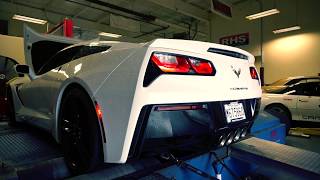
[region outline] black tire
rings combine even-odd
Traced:
[[[276,105],[271,105],[266,108],[265,110],[271,114],[279,118],[281,123],[285,124],[286,128],[286,133],[287,135],[291,127],[291,122],[292,118],[290,113],[287,109],[287,108],[282,105],[274,104]]]
[[[9,120],[8,125],[13,126],[17,126],[18,123],[17,123],[15,115],[15,111],[13,97],[11,89],[11,87],[9,86],[5,88],[8,90],[6,92],[8,105],[9,109],[8,115]]]
[[[59,122],[60,135],[62,147],[64,154],[66,163],[68,167],[72,174],[79,174],[91,171],[103,162],[103,158],[101,136],[98,120],[95,110],[94,105],[88,95],[84,91],[77,89],[72,89],[63,96],[62,103],[60,107]]]

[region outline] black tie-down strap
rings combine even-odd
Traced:
[[[191,171],[192,172],[196,174],[205,178],[215,180],[219,180],[219,179],[195,167],[190,164],[185,162],[185,161],[177,159],[176,157],[171,154],[167,154],[169,155],[166,157],[162,156],[163,158],[174,161],[177,166],[180,167],[184,168]]]

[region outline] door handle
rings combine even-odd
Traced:
[[[301,100],[299,99],[300,102],[309,102],[306,100]]]

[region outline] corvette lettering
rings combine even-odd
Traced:
[[[230,90],[248,90],[248,88],[246,87],[233,87],[235,88],[230,88]]]

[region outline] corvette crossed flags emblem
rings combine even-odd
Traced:
[[[238,77],[238,79],[241,73],[241,69],[239,67],[238,72],[232,65],[231,67],[233,71],[236,75]]]

